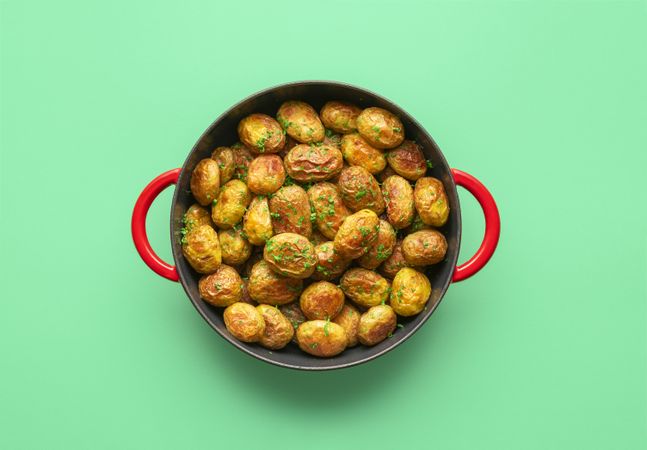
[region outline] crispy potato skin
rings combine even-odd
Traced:
[[[220,184],[224,184],[230,180],[231,180],[234,175],[236,168],[236,162],[234,152],[230,147],[220,146],[213,150],[211,157],[218,165],[220,172]]]
[[[361,268],[352,268],[345,272],[341,279],[340,284],[341,288],[345,295],[358,305],[367,308],[378,305],[388,300],[389,291],[390,285],[389,281],[374,271]]]
[[[254,194],[271,194],[278,190],[284,183],[286,176],[286,172],[281,158],[277,155],[260,155],[252,160],[248,168],[247,186]]]
[[[379,268],[378,270],[380,274],[389,279],[393,279],[401,268],[407,267],[406,261],[402,252],[402,240],[397,240],[394,247],[393,251],[390,257],[385,260]]]
[[[303,281],[300,279],[284,277],[274,272],[270,267],[265,260],[261,260],[252,267],[249,278],[248,289],[250,297],[254,300],[259,303],[274,305],[280,305],[292,302],[298,298],[303,288]]]
[[[217,202],[212,208],[212,219],[215,224],[222,229],[226,229],[231,228],[239,222],[240,222],[251,199],[251,196],[245,183],[235,179],[228,182],[222,187],[218,196]]]
[[[425,307],[430,297],[432,289],[429,279],[422,273],[411,268],[404,267],[398,272],[393,280],[389,303],[393,309],[398,315],[407,317],[415,315],[421,312]]]
[[[349,216],[344,220],[337,233],[334,239],[334,249],[342,258],[351,259],[355,259],[360,257],[365,254],[377,239],[379,228],[379,219],[373,211],[367,209],[363,209]]]
[[[269,201],[269,205],[274,233],[277,234],[288,232],[299,234],[308,238],[312,237],[312,224],[310,218],[310,207],[306,191],[298,185],[293,185],[289,186],[284,186],[275,193]]]
[[[232,151],[234,159],[234,171],[231,179],[238,179],[246,183],[247,179],[248,169],[250,164],[253,159],[252,153],[250,151],[246,146],[239,142],[231,146]],[[221,185],[226,182],[221,181]]]
[[[214,225],[211,219],[211,216],[209,211],[198,204],[194,204],[189,207],[183,217],[183,226],[189,231],[193,228],[202,225],[208,225],[213,227]]]
[[[233,266],[243,264],[251,256],[252,246],[250,243],[243,235],[239,229],[227,229],[220,231],[219,236],[222,259],[224,263]]]
[[[391,256],[396,242],[396,233],[390,223],[380,218],[377,239],[365,254],[360,257],[357,261],[360,266],[366,269],[375,269],[387,259]]]
[[[332,357],[344,351],[347,345],[347,339],[344,328],[335,323],[322,320],[314,320],[302,323],[297,330],[297,341],[300,348],[305,352],[318,357]]]
[[[296,343],[297,339],[296,331],[301,324],[308,320],[307,319],[301,310],[298,301],[287,304],[279,306],[279,309],[282,313],[290,322],[294,330],[294,335],[292,341]]]
[[[386,159],[390,167],[399,175],[411,181],[415,181],[424,176],[427,170],[426,159],[419,145],[412,141],[406,140],[400,145],[386,153]]]
[[[267,240],[273,236],[272,222],[269,207],[269,203],[266,197],[262,196],[255,196],[252,200],[244,216],[243,223],[243,229],[250,243],[254,245],[264,245]]]
[[[190,181],[190,186],[191,192],[198,203],[204,206],[210,205],[213,200],[217,197],[220,186],[220,172],[217,161],[207,158],[198,162],[192,173]]]
[[[375,178],[364,168],[357,166],[350,166],[343,169],[339,178],[338,186],[343,201],[348,208],[354,212],[364,209],[369,209],[373,211],[378,215],[383,213],[385,209],[385,203],[379,186]]]
[[[351,103],[340,101],[329,101],[324,105],[320,111],[320,117],[325,127],[338,133],[345,134],[353,132],[357,130],[356,120],[362,110],[362,109]]]
[[[214,273],[201,277],[198,285],[201,298],[205,301],[214,306],[221,307],[225,307],[242,300],[243,292],[243,282],[237,271],[233,268],[222,263]]]
[[[302,182],[314,182],[327,180],[336,176],[341,172],[343,165],[343,160],[342,153],[336,147],[324,144],[301,144],[292,148],[285,157],[285,167],[289,175],[295,180]]]
[[[310,277],[314,271],[317,260],[314,251],[314,247],[306,237],[293,233],[282,233],[274,236],[266,242],[263,255],[264,259],[271,269],[281,275],[293,278],[304,279]]]
[[[398,146],[404,141],[404,128],[402,123],[398,117],[388,111],[378,107],[371,107],[363,110],[357,118],[357,127],[358,131],[367,142],[374,147],[380,149],[390,149]]]
[[[307,103],[300,101],[293,100],[284,102],[279,108],[277,115],[277,119],[287,134],[299,142],[307,144],[317,142],[321,142],[324,138],[325,129],[315,110]]]
[[[244,342],[258,342],[263,335],[266,326],[263,318],[260,312],[253,306],[247,303],[237,302],[228,306],[225,310],[223,316],[226,328],[234,337]]]
[[[218,235],[214,229],[208,225],[201,225],[191,229],[184,237],[182,247],[183,254],[189,263],[198,273],[207,274],[215,272],[221,263],[221,252]]]
[[[315,223],[319,231],[328,239],[333,240],[345,218],[349,216],[350,212],[343,202],[337,186],[331,183],[325,182],[319,182],[310,187],[307,192],[310,204],[314,210],[316,216]]]
[[[402,247],[402,251],[404,258],[408,265],[413,266],[423,266],[435,264],[441,262],[445,257],[447,249],[447,242],[444,236],[439,232],[435,230],[423,230],[407,235],[403,240]]]
[[[238,134],[241,141],[244,144],[254,153],[277,153],[282,150],[285,144],[285,136],[279,123],[273,118],[264,114],[255,113],[248,116],[241,120],[238,126]]]
[[[271,350],[277,350],[283,348],[292,340],[295,333],[293,326],[287,318],[282,314],[278,308],[264,304],[256,306],[257,311],[261,314],[265,323],[265,329],[259,340],[260,345]]]
[[[382,151],[373,147],[358,133],[343,135],[341,142],[341,149],[343,157],[350,165],[362,167],[372,174],[376,174],[384,170],[387,164],[386,159]]]
[[[449,214],[450,208],[447,196],[443,185],[441,181],[432,177],[424,177],[419,179],[416,183],[414,191],[414,198],[416,209],[422,220],[425,224],[437,227],[443,226],[447,221]]]
[[[386,207],[386,212],[389,222],[397,229],[402,229],[410,226],[413,220],[415,211],[414,202],[414,193],[413,189],[407,180],[400,176],[395,175],[386,179],[382,185],[382,192]]]
[[[331,241],[327,241],[315,246],[315,256],[317,260],[314,273],[312,274],[312,278],[316,280],[321,280],[330,281],[342,275],[350,263],[350,260],[342,257],[334,250],[334,243]]]
[[[368,346],[372,346],[381,342],[393,333],[397,325],[397,317],[390,305],[378,305],[372,307],[367,311],[361,315],[358,330],[358,338],[361,343]]]
[[[344,328],[348,342],[347,347],[353,347],[357,345],[358,341],[358,333],[360,317],[361,315],[357,309],[350,304],[346,303],[336,317],[332,320],[343,328]]]
[[[335,285],[327,281],[318,281],[308,286],[301,295],[300,300],[300,306],[302,311],[309,320],[315,320],[317,319],[326,320],[334,318],[341,310],[344,304],[345,296],[341,289]]]

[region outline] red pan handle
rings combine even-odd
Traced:
[[[167,187],[177,182],[181,169],[177,168],[166,172],[158,176],[149,183],[143,190],[139,196],[135,204],[132,216],[131,227],[132,237],[136,248],[143,261],[157,274],[170,280],[178,282],[179,278],[176,267],[165,262],[155,253],[151,246],[146,233],[146,217],[150,207],[155,198]]]
[[[452,281],[457,282],[468,278],[475,274],[485,266],[494,253],[498,243],[500,235],[500,218],[497,206],[493,197],[486,187],[477,179],[471,175],[456,169],[452,169],[452,174],[457,185],[465,188],[475,197],[481,206],[485,217],[485,231],[483,240],[480,247],[474,255],[466,262],[455,269]]]

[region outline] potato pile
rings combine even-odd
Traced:
[[[237,129],[240,142],[215,148],[210,158],[202,159],[193,170],[190,185],[196,203],[183,216],[181,243],[185,258],[200,275],[199,290],[202,299],[215,307],[224,308],[224,322],[229,332],[237,339],[278,351],[293,341],[304,351],[317,357],[331,357],[359,343],[370,347],[391,336],[398,326],[397,316],[410,317],[423,311],[433,289],[424,269],[445,259],[447,239],[436,229],[447,223],[450,207],[441,180],[425,176],[430,165],[417,143],[405,139],[403,124],[397,116],[377,106],[364,109],[343,101],[330,101],[318,112],[306,102],[284,101],[275,117],[254,113],[241,120]]]

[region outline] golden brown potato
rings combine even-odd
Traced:
[[[233,178],[236,167],[236,162],[234,152],[230,147],[220,146],[213,150],[210,158],[217,162],[220,172],[220,184],[224,184]]]
[[[409,180],[415,181],[426,174],[427,166],[425,157],[419,145],[413,141],[405,140],[402,144],[386,153],[386,159],[390,167],[399,175]]]
[[[328,145],[336,148],[341,151],[341,145],[342,135],[333,133],[331,130],[326,130],[325,135],[323,142],[324,145]]]
[[[328,239],[319,231],[315,229],[314,231],[313,229],[312,235],[310,239],[311,243],[315,246],[320,245],[320,244],[328,241]]]
[[[435,264],[441,262],[445,257],[447,249],[447,242],[444,236],[439,232],[435,230],[422,230],[408,235],[403,239],[402,248],[403,255],[408,265],[413,266],[423,266]]]
[[[334,239],[334,249],[342,258],[351,259],[355,259],[360,257],[365,254],[377,239],[379,228],[379,218],[372,210],[364,209],[347,217],[342,224],[337,233]]]
[[[203,276],[199,281],[198,287],[201,298],[212,305],[219,307],[226,307],[236,302],[241,301],[243,292],[243,282],[237,271],[233,268],[222,263],[213,274]]]
[[[282,233],[274,236],[266,242],[264,250],[264,260],[267,262],[271,269],[281,275],[293,278],[304,279],[310,277],[314,271],[317,260],[314,251],[314,247],[306,237],[293,233]]]
[[[402,240],[397,240],[392,253],[390,257],[385,260],[378,270],[385,278],[393,279],[401,268],[408,267],[402,252]]]
[[[316,111],[307,103],[293,100],[284,102],[278,109],[277,116],[278,121],[289,136],[302,143],[307,143],[321,142],[324,138],[324,127],[319,118]]]
[[[251,297],[249,294],[248,287],[248,279],[244,278],[241,277],[242,281],[242,292],[240,301],[246,303],[256,306],[257,304]]]
[[[345,295],[358,305],[364,307],[370,307],[384,303],[388,298],[390,286],[390,282],[374,271],[361,268],[352,268],[345,272],[341,279],[340,284],[341,288]]]
[[[221,230],[219,234],[220,246],[221,248],[222,262],[231,266],[243,264],[251,256],[252,246],[250,243],[244,236],[241,229],[231,229]]]
[[[414,198],[413,189],[407,180],[400,176],[395,175],[386,179],[382,185],[382,192],[386,206],[386,211],[389,222],[397,229],[402,229],[410,226],[413,220],[415,211],[414,204]]]
[[[274,233],[277,234],[288,232],[299,234],[308,238],[312,237],[312,224],[310,218],[311,211],[306,191],[298,185],[292,185],[288,186],[284,186],[275,193],[269,201],[269,205]]]
[[[389,166],[387,166],[383,171],[375,175],[376,180],[380,183],[382,183],[389,177],[398,174]]]
[[[344,304],[344,295],[341,289],[335,285],[327,281],[319,281],[309,285],[302,293],[300,299],[300,306],[302,311],[309,320],[314,320],[318,319],[327,320],[334,318],[341,310]]]
[[[390,223],[384,220],[380,219],[377,239],[365,254],[360,257],[357,261],[360,266],[367,269],[376,269],[384,261],[391,256],[396,242],[396,234]]]
[[[289,303],[297,299],[303,288],[303,281],[300,279],[284,277],[274,272],[263,259],[253,266],[249,277],[248,290],[252,299],[259,303],[274,305],[280,305]]]
[[[318,143],[319,144],[301,144],[294,147],[287,154],[284,161],[287,172],[294,180],[301,182],[313,182],[327,180],[336,176],[341,172],[343,165],[343,160],[342,153],[336,148],[332,146]]]
[[[344,351],[347,345],[347,338],[344,329],[339,325],[333,322],[322,320],[306,321],[298,327],[297,334],[297,341],[300,348],[305,352],[317,357],[332,357]]]
[[[183,254],[189,263],[198,273],[207,274],[215,272],[221,263],[221,251],[218,236],[215,230],[211,227],[207,225],[201,225],[193,228],[184,235],[182,239],[182,248]]]
[[[278,308],[264,304],[260,304],[256,308],[263,318],[265,325],[265,329],[259,340],[260,345],[271,350],[277,350],[286,346],[293,338],[295,331],[289,320],[280,312]]]
[[[194,197],[201,205],[206,206],[210,204],[217,197],[220,186],[220,173],[217,162],[209,158],[207,158],[198,162],[192,173],[190,184],[191,193]]]
[[[373,346],[391,336],[397,325],[397,317],[390,305],[378,305],[372,307],[360,317],[358,332],[358,338],[361,343],[368,346]]]
[[[264,245],[267,240],[273,236],[272,222],[269,207],[269,202],[265,196],[255,196],[252,200],[244,216],[243,223],[243,229],[250,243],[254,245]]]
[[[208,225],[213,227],[213,223],[211,219],[210,212],[198,204],[194,204],[189,207],[183,217],[183,225],[186,230],[189,231],[193,228],[202,225]]]
[[[256,153],[276,153],[282,150],[285,143],[285,136],[280,125],[276,120],[269,116],[264,114],[254,113],[241,120],[238,126],[238,134],[241,141],[251,150]]]
[[[307,192],[310,204],[314,210],[315,216],[315,223],[320,232],[327,238],[332,240],[346,217],[350,215],[350,211],[346,207],[342,200],[337,186],[331,183],[325,182],[319,182],[310,187]]]
[[[373,176],[363,168],[358,166],[352,166],[343,169],[339,178],[339,182],[338,186],[342,199],[348,208],[354,212],[363,209],[369,209],[373,211],[378,215],[383,213],[385,209],[385,203],[379,185]]]
[[[357,129],[356,120],[359,115],[362,111],[360,108],[353,104],[341,101],[328,101],[322,108],[320,112],[321,119],[325,127],[342,134],[351,133]]]
[[[352,166],[358,166],[362,167],[372,174],[376,174],[385,169],[387,163],[384,155],[382,151],[373,147],[358,133],[351,133],[343,136],[341,143],[341,149],[344,159]]]
[[[250,151],[246,146],[239,142],[231,146],[232,151],[234,159],[234,171],[232,178],[238,179],[244,182],[248,181],[247,180],[248,168],[250,164],[253,159],[253,157]],[[221,184],[225,184],[225,182],[221,180]]]
[[[248,168],[248,172],[247,185],[252,192],[258,194],[271,194],[278,190],[283,184],[285,180],[286,174],[283,162],[278,155],[261,155],[252,160]]]
[[[247,303],[237,302],[230,305],[225,309],[223,317],[227,330],[236,338],[244,342],[258,342],[262,337],[265,330],[265,322],[260,312],[253,306]]]
[[[388,149],[396,147],[402,143],[404,139],[404,128],[402,123],[398,117],[386,110],[376,107],[371,107],[363,110],[357,118],[356,122],[358,131],[373,147],[380,149]]]
[[[212,208],[212,220],[217,226],[223,229],[231,228],[239,222],[240,222],[251,199],[249,191],[244,182],[234,179],[226,183],[221,189],[216,202]]]
[[[449,214],[450,208],[447,196],[443,185],[441,181],[432,177],[424,177],[419,179],[416,183],[414,191],[414,198],[416,209],[422,220],[425,224],[437,227],[443,226],[447,221]]]
[[[301,324],[308,320],[307,319],[301,310],[298,301],[287,304],[279,306],[279,309],[285,317],[289,320],[295,331],[292,341],[296,343],[296,331]]]
[[[348,342],[347,347],[352,347],[358,344],[358,333],[360,317],[360,312],[353,306],[349,304],[345,304],[340,312],[332,321],[344,328]]]
[[[315,254],[317,261],[312,278],[316,280],[323,280],[330,281],[342,275],[350,263],[351,261],[342,257],[334,251],[334,243],[331,241],[327,241],[315,246]]]
[[[421,312],[425,307],[431,295],[431,285],[429,279],[422,273],[411,268],[404,267],[398,272],[393,280],[389,303],[395,312],[401,316],[412,316]]]

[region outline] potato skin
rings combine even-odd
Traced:
[[[345,134],[353,132],[357,130],[356,120],[362,110],[362,109],[351,103],[340,101],[329,101],[320,109],[320,117],[325,127],[339,133]]]
[[[312,235],[310,239],[310,242],[315,246],[316,246],[323,243],[328,241],[328,240],[319,230],[315,229],[314,231],[313,229]]]
[[[355,307],[350,304],[346,303],[336,317],[332,321],[344,328],[348,342],[347,347],[354,347],[358,342],[358,335],[359,323],[361,314]]]
[[[265,329],[259,340],[260,345],[271,350],[277,350],[286,346],[293,338],[295,331],[289,320],[282,314],[278,308],[264,304],[256,306],[257,311],[261,314],[265,323]]]
[[[378,270],[380,274],[389,279],[393,279],[401,268],[407,267],[406,261],[402,252],[402,240],[397,240],[393,249],[391,256],[384,261]]]
[[[375,213],[367,209],[363,209],[347,217],[340,227],[334,239],[334,249],[342,258],[351,259],[355,259],[360,257],[365,254],[377,239],[379,228],[379,219]]]
[[[292,341],[296,343],[297,342],[296,335],[296,331],[299,326],[307,320],[307,319],[301,310],[298,301],[287,304],[279,306],[279,309],[284,316],[288,319],[292,326],[295,332]]]
[[[228,306],[225,310],[223,316],[226,328],[237,339],[244,342],[258,342],[261,338],[265,330],[266,325],[262,316],[258,310],[253,306],[247,303],[237,302]]]
[[[415,315],[421,312],[425,307],[430,297],[432,288],[429,279],[422,273],[411,268],[404,267],[398,272],[393,280],[389,303],[393,309],[398,315],[407,317]]]
[[[312,321],[307,321],[300,325],[297,331],[297,341],[300,348],[305,352],[318,357],[332,357],[344,351],[347,345],[347,338],[343,327],[335,323],[322,320],[314,320]]]
[[[308,286],[302,293],[300,299],[300,308],[309,320],[317,320],[315,319],[328,320],[334,318],[341,310],[344,304],[345,296],[341,289],[335,285],[327,281],[318,281]]]
[[[273,232],[272,223],[269,206],[269,202],[265,196],[255,196],[252,200],[243,218],[243,229],[250,243],[254,245],[264,245],[267,240],[273,236]]]
[[[215,224],[222,229],[226,229],[231,228],[239,222],[240,222],[251,199],[251,196],[247,187],[244,182],[234,179],[226,183],[221,189],[216,203],[212,208],[212,219]]]
[[[447,221],[450,209],[448,199],[443,185],[441,181],[432,177],[424,177],[419,179],[416,183],[414,191],[414,198],[416,209],[422,220],[425,224],[437,227],[443,226]]]
[[[364,168],[357,166],[350,166],[343,169],[339,178],[338,186],[343,201],[348,208],[354,212],[364,209],[369,209],[373,211],[378,215],[383,213],[385,209],[385,203],[379,185],[373,176]]]
[[[220,186],[220,172],[217,161],[207,158],[198,162],[192,173],[190,181],[190,188],[192,194],[198,203],[204,206],[210,205],[217,196]]]
[[[285,167],[290,177],[299,182],[314,182],[327,180],[336,176],[341,172],[343,165],[343,159],[342,154],[339,149],[330,145],[320,144],[301,144],[292,148],[285,157]]]
[[[278,121],[289,136],[302,143],[307,143],[321,142],[324,138],[324,127],[315,110],[308,104],[301,101],[291,100],[283,103],[278,109],[277,116]]]
[[[234,266],[242,264],[251,256],[252,246],[250,243],[243,235],[240,229],[231,229],[221,230],[219,236],[221,250],[222,260],[223,263]]]
[[[310,277],[314,271],[317,260],[314,251],[314,247],[306,237],[293,233],[282,233],[274,236],[266,242],[263,255],[264,259],[271,269],[281,275],[293,278],[304,279]]]
[[[361,268],[352,268],[345,272],[341,279],[340,284],[341,288],[345,295],[358,305],[367,308],[381,304],[387,301],[388,299],[390,285],[389,281],[374,271]]]
[[[331,146],[339,150],[341,150],[341,141],[343,136],[341,134],[337,134],[333,133],[330,129],[325,131],[325,136],[323,142],[324,146],[325,145]]]
[[[249,278],[248,287],[248,291],[251,298],[259,303],[274,305],[280,305],[290,303],[297,299],[303,288],[303,281],[300,279],[290,278],[279,275],[272,270],[265,260],[261,260],[252,267]]]
[[[376,174],[384,170],[387,164],[385,157],[382,151],[373,147],[358,133],[353,133],[344,135],[341,142],[341,150],[344,158],[351,166],[360,166],[367,170],[370,174]]]
[[[285,180],[286,174],[283,162],[278,155],[269,154],[267,155],[260,155],[252,160],[248,168],[248,172],[247,185],[250,191],[256,194],[271,194],[280,188],[283,184]]]
[[[357,118],[356,122],[358,131],[367,142],[374,147],[380,149],[388,149],[396,147],[402,143],[404,139],[404,128],[402,123],[398,117],[388,111],[378,107],[371,107],[363,110]]]
[[[390,167],[399,175],[411,181],[415,181],[424,176],[427,169],[426,159],[419,145],[410,140],[406,140],[400,145],[386,153],[386,159]]]
[[[254,113],[246,117],[240,121],[237,129],[240,140],[244,144],[253,152],[258,153],[276,153],[282,150],[285,143],[285,136],[279,123],[273,118],[267,115],[258,113]]]
[[[439,232],[435,230],[423,230],[407,235],[403,240],[402,247],[402,251],[404,258],[408,265],[413,266],[423,266],[435,264],[441,262],[445,257],[447,249],[447,242],[444,236]]]
[[[357,261],[360,266],[366,269],[375,269],[387,259],[391,256],[396,242],[396,233],[390,223],[382,219],[380,219],[377,239],[365,254],[360,257]]]
[[[360,317],[358,332],[358,338],[361,343],[368,346],[372,346],[381,342],[393,333],[397,325],[397,317],[390,305],[378,305],[372,307]]]
[[[331,241],[327,241],[315,246],[315,256],[317,260],[314,273],[312,274],[312,278],[316,280],[321,280],[330,281],[342,275],[350,263],[350,260],[342,257],[334,250],[334,243]]]
[[[182,222],[187,231],[189,231],[193,228],[202,225],[208,225],[213,227],[213,223],[211,219],[211,216],[209,211],[198,204],[192,204],[187,210],[183,217]]]
[[[292,185],[290,186],[284,186],[273,195],[269,202],[269,206],[272,219],[272,224],[275,234],[289,232],[299,234],[308,238],[312,237],[312,224],[310,218],[310,207],[306,191],[298,185]]]
[[[244,182],[248,181],[247,180],[248,168],[253,158],[252,154],[248,148],[244,145],[239,142],[231,146],[231,148],[234,158],[234,172],[232,176],[233,179],[238,179]],[[224,184],[225,182],[221,180],[221,184]]]
[[[234,152],[230,147],[221,146],[214,149],[210,158],[217,162],[220,172],[220,183],[223,184],[231,180],[234,175],[236,168],[236,162]]]
[[[221,263],[221,252],[218,235],[214,229],[208,225],[200,225],[189,230],[182,240],[182,248],[183,254],[189,263],[198,273],[207,274],[215,272]]]
[[[198,284],[199,292],[202,299],[214,306],[219,307],[225,307],[242,300],[243,290],[243,282],[239,274],[234,268],[222,263],[214,273],[201,277]]]
[[[382,183],[389,177],[397,174],[391,167],[387,165],[387,167],[381,172],[375,175],[376,180],[381,183]]]
[[[400,176],[394,175],[386,179],[382,184],[382,192],[386,206],[386,212],[389,222],[397,229],[402,229],[410,226],[413,220],[415,211],[414,202],[414,193],[413,189],[407,180]]]
[[[310,187],[307,191],[309,202],[313,209],[316,216],[315,223],[319,231],[327,238],[333,240],[345,218],[349,216],[350,212],[343,202],[337,186],[331,183],[325,182],[319,182]]]

